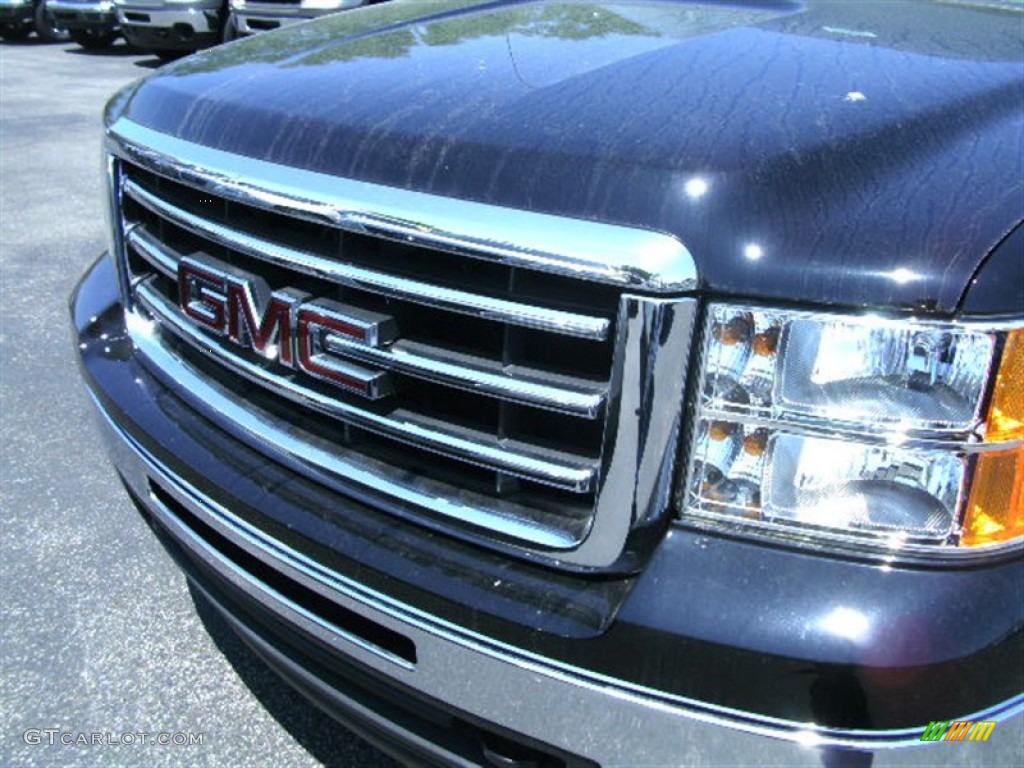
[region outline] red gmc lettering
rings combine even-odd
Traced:
[[[247,344],[265,356],[268,344],[278,339],[278,358],[282,364],[292,367],[293,360],[290,315],[296,299],[287,295],[275,293],[270,295],[269,299],[262,302],[257,297],[269,292],[262,281],[244,280],[232,275],[227,275],[228,332],[228,338],[240,344]]]
[[[225,294],[225,280],[223,274],[206,268],[200,264],[186,257],[179,262],[178,277],[179,303],[184,313],[190,318],[219,334],[224,334]]]
[[[395,389],[389,372],[372,370],[345,359],[346,351],[329,348],[341,338],[372,348],[394,341],[397,331],[394,318],[325,299],[315,299],[298,289],[288,288],[272,291],[264,280],[211,257],[182,257],[178,267],[179,303],[184,314],[204,327],[242,346],[250,348],[283,364],[373,399],[385,397]]]
[[[366,330],[309,307],[301,307],[297,315],[298,333],[298,368],[319,378],[330,380],[346,388],[367,394],[369,389],[369,382],[349,375],[319,353],[319,335],[322,330],[328,330],[362,342],[366,342]]]

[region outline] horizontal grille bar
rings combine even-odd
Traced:
[[[127,244],[135,249],[145,260],[171,280],[177,280],[177,271],[180,254],[174,253],[148,232],[144,225],[134,225],[127,230],[125,239]]]
[[[374,348],[352,343],[337,335],[328,334],[325,340],[329,350],[353,358],[436,382],[492,395],[507,400],[593,419],[599,416],[607,393],[607,385],[567,376],[559,376],[542,371],[518,367],[511,372],[504,370],[499,362],[472,355],[464,355],[413,341],[400,340],[385,348]],[[176,278],[178,263],[181,257],[150,234],[145,225],[131,227],[126,237],[127,243],[158,271],[172,279]]]
[[[694,259],[681,241],[667,233],[502,207],[358,181],[236,155],[158,132],[122,117],[107,129],[106,145],[116,156],[202,191],[266,211],[279,212],[314,223],[464,255],[477,260],[636,291],[670,295],[694,290],[699,282]]]
[[[176,335],[217,358],[222,364],[279,395],[352,424],[424,449],[479,466],[577,493],[586,493],[594,488],[598,463],[594,460],[503,439],[466,429],[456,432],[406,410],[398,409],[385,416],[331,397],[244,359],[222,346],[217,339],[185,321],[177,307],[143,280],[134,289],[139,302],[163,324],[169,326]]]
[[[519,376],[507,376],[487,368],[489,362],[480,358],[449,353],[417,342],[398,341],[389,347],[380,349],[352,343],[340,335],[328,334],[324,342],[328,349],[370,363],[442,383],[494,395],[503,399],[593,419],[599,415],[604,399],[604,388],[584,389],[574,382],[570,386],[560,387],[545,381],[543,372],[525,372]]]
[[[612,323],[606,318],[595,317],[475,294],[378,272],[287,246],[245,233],[193,214],[159,198],[129,179],[124,181],[124,193],[152,212],[195,234],[258,259],[344,285],[458,313],[514,325],[593,340],[606,340]]]

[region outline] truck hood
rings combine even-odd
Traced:
[[[675,234],[695,256],[703,290],[734,295],[852,306],[897,306],[921,312],[952,313],[983,259],[1024,215],[1022,15],[995,2],[841,3],[529,2],[489,3],[396,1],[233,43],[167,67],[115,99],[107,112],[186,140],[260,159],[362,180],[545,213],[638,226]]]

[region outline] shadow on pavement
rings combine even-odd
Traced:
[[[147,55],[145,51],[136,49],[125,43],[121,42],[117,42],[107,47],[95,49],[87,49],[73,44],[65,53],[77,55],[81,55],[93,57],[117,57]]]
[[[0,39],[0,47],[4,46],[17,47],[31,47],[57,45],[63,45],[68,44],[68,41],[63,41],[45,42],[34,36],[23,39]]]

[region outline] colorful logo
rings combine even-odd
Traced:
[[[988,720],[980,720],[978,721],[933,721],[928,724],[921,737],[921,741],[926,742],[949,741],[987,741],[996,726],[996,721]]]

